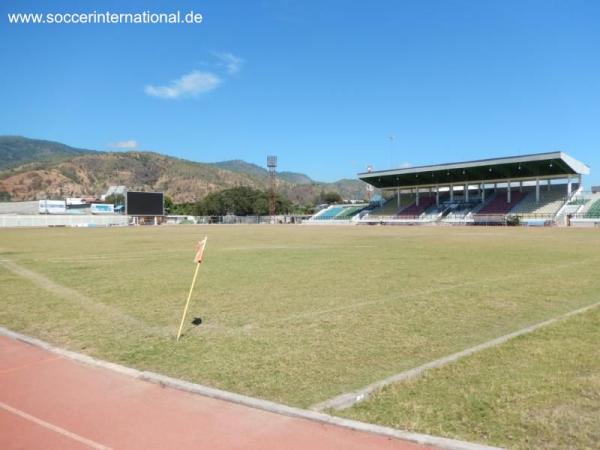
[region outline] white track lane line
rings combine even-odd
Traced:
[[[6,411],[11,413],[45,428],[72,439],[94,449],[101,450],[112,450],[111,448],[88,439],[38,418],[18,409],[12,407],[0,401],[0,407]]]

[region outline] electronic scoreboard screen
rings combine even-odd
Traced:
[[[126,194],[126,214],[136,216],[164,216],[164,194],[161,192],[144,192],[128,191]]]

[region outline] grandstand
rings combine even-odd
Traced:
[[[544,224],[553,224],[571,199],[581,191],[582,176],[589,174],[589,167],[563,152],[550,152],[537,154],[380,171],[362,173],[358,175],[359,179],[379,189],[390,198],[382,207],[366,211],[356,222],[361,223],[417,224],[422,223],[477,224],[506,223],[509,217],[517,217],[522,221],[542,220]]]

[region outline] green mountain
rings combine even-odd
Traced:
[[[60,161],[84,154],[92,153],[94,151],[75,148],[59,143],[45,140],[31,139],[20,136],[0,136],[0,170],[2,170],[33,162],[55,162]]]

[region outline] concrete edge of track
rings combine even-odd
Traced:
[[[235,393],[209,387],[147,371],[142,371],[102,360],[89,356],[57,347],[42,340],[0,327],[0,334],[25,343],[35,346],[84,364],[112,371],[138,379],[183,391],[250,407],[278,414],[305,419],[358,431],[362,431],[382,436],[450,450],[493,450],[498,448],[475,443],[417,433],[408,432],[392,428],[329,415],[324,413],[298,408]]]

